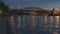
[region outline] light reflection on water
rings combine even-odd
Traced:
[[[18,27],[21,27],[22,26],[22,28],[25,28],[26,26],[29,26],[30,27],[30,26],[37,26],[38,23],[39,27],[44,27],[43,31],[45,29],[47,31],[47,28],[49,32],[52,32],[53,31],[54,34],[56,34],[58,32],[59,29],[58,28],[59,27],[59,19],[60,19],[60,17],[59,16],[39,16],[37,17],[37,16],[25,16],[25,15],[24,16],[18,16],[18,22],[17,23],[18,23]],[[14,25],[13,23],[14,23],[13,21],[15,20],[13,18],[15,18],[12,15],[10,20],[11,20],[11,23]],[[21,17],[22,17],[22,20],[21,20]],[[27,24],[27,23],[29,23]],[[30,23],[32,23],[30,24]],[[54,25],[54,24],[56,24]],[[35,19],[36,19],[36,20]],[[22,21],[22,22],[21,22]],[[22,24],[22,25],[21,24]],[[29,24],[30,24],[30,25]],[[32,24],[32,25],[31,25]],[[57,29],[56,28],[57,28]],[[54,31],[53,30],[54,30]]]
[[[47,16],[45,16],[45,24],[47,24]]]
[[[59,24],[59,16],[56,16],[56,26],[60,25]]]
[[[21,27],[21,16],[18,16],[18,27]]]
[[[26,20],[26,15],[22,15],[21,20],[21,26],[23,30],[26,26],[26,22],[25,18]]]
[[[31,22],[32,26],[35,26],[34,20],[34,16],[32,16],[32,24]]]
[[[15,26],[14,20],[14,16],[10,16],[9,20],[10,19],[11,26],[14,28]]]
[[[53,16],[50,16],[50,24],[52,28],[53,19]]]

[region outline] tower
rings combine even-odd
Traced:
[[[54,8],[51,10],[54,11]]]

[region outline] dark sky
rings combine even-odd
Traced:
[[[47,9],[52,8],[59,8],[60,10],[60,0],[3,0],[7,6],[8,5],[10,6],[8,7],[13,6],[15,7],[13,8],[18,8],[19,5],[21,7],[19,8],[29,7],[30,6],[34,6],[44,8],[49,8]]]

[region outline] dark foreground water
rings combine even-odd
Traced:
[[[8,32],[6,32],[7,28],[6,30],[7,26],[7,21],[9,23],[8,26],[10,29],[8,29],[11,33],[12,31],[13,33],[14,34],[47,34],[51,33],[56,34],[60,34],[59,31],[60,33],[60,16],[34,16],[28,15],[30,16],[26,15],[21,15],[23,16],[19,15],[21,16],[15,16],[5,17],[7,16],[3,17],[0,16],[0,23],[1,21],[0,26],[1,24],[0,28],[1,30],[0,31],[5,33],[1,33],[4,34]],[[10,27],[9,25],[10,23]],[[12,29],[11,30],[11,28],[12,28]]]

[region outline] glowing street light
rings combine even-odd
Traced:
[[[36,15],[37,13],[36,12],[32,12],[32,15]]]

